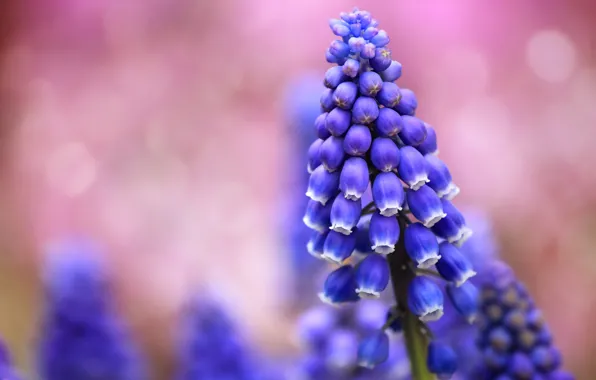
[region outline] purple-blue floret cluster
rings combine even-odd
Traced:
[[[45,280],[46,301],[41,325],[38,360],[39,375],[45,380],[139,380],[146,379],[144,366],[127,330],[115,313],[109,285],[104,270],[98,260],[97,249],[91,242],[80,240],[64,241],[53,247],[48,254],[50,258]]]
[[[310,200],[306,208],[304,223],[313,230],[308,246],[308,253],[339,266],[328,275],[319,297],[325,302],[336,305],[355,302],[363,298],[378,298],[391,282],[393,270],[388,263],[395,256],[398,244],[404,245],[408,268],[414,276],[407,284],[407,305],[397,305],[415,315],[423,322],[438,320],[443,313],[444,293],[440,284],[423,274],[423,270],[429,270],[447,282],[446,295],[466,319],[473,320],[477,309],[476,288],[466,281],[476,274],[470,262],[457,248],[472,234],[462,214],[451,202],[459,192],[446,165],[438,156],[437,136],[433,127],[416,116],[418,101],[413,91],[400,87],[395,83],[402,75],[402,65],[393,59],[389,47],[389,37],[368,12],[356,9],[330,21],[331,31],[340,38],[332,41],[326,53],[327,61],[335,65],[327,70],[323,81],[326,88],[320,96],[321,113],[314,122],[317,138],[309,147],[307,167],[310,177],[306,194]],[[368,349],[369,362],[380,363],[383,356]],[[432,352],[444,352],[431,345]]]

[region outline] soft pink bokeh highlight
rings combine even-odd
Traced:
[[[8,64],[13,86],[21,95],[22,116],[15,127],[11,182],[27,229],[40,256],[47,241],[72,233],[87,233],[103,241],[126,295],[135,300],[135,318],[151,320],[170,317],[193,288],[206,283],[224,290],[256,337],[275,348],[286,344],[283,330],[292,322],[283,316],[283,284],[289,275],[288,261],[276,232],[276,210],[271,208],[283,190],[278,184],[284,161],[281,95],[293,77],[307,70],[325,71],[324,50],[333,37],[326,21],[354,5],[344,1],[281,2],[272,0],[203,2],[154,0],[140,2],[55,0],[39,7],[33,0],[26,26],[10,51]],[[510,259],[545,311],[571,368],[582,368],[596,347],[592,317],[596,311],[594,241],[596,171],[592,169],[596,154],[593,145],[596,138],[596,66],[593,53],[595,7],[586,1],[528,1],[490,3],[468,0],[445,2],[414,1],[357,3],[374,13],[392,38],[391,49],[404,66],[402,85],[416,90],[420,101],[419,115],[438,129],[441,153],[462,190],[459,203],[487,209],[493,217]]]

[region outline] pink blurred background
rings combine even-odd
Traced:
[[[183,0],[107,1],[47,0],[3,1],[0,6],[1,69],[0,84],[1,203],[0,224],[0,330],[23,367],[29,363],[40,292],[38,274],[47,242],[74,233],[91,235],[103,242],[119,291],[119,303],[157,364],[156,373],[166,373],[171,364],[170,335],[180,303],[197,287],[215,288],[238,313],[253,337],[268,351],[292,350],[290,332],[294,318],[284,299],[291,266],[278,232],[278,201],[286,190],[282,184],[289,134],[284,122],[282,98],[288,84],[305,71],[325,72],[324,49],[333,38],[326,20],[357,5],[373,12],[392,38],[390,49],[405,68],[401,83],[419,94],[419,115],[438,129],[441,153],[462,190],[458,203],[483,208],[491,214],[506,258],[528,285],[545,312],[570,369],[586,380],[596,378],[596,330],[592,323],[596,307],[596,182],[594,142],[596,138],[596,22],[596,4],[583,0],[524,0],[503,2],[406,0],[397,2],[226,0],[211,2]]]

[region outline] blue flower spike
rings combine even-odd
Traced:
[[[444,283],[451,283],[462,289],[446,291],[453,308],[469,320],[475,315],[472,287],[462,287],[474,273],[470,263],[446,249],[447,259],[442,258],[440,242],[446,241],[456,250],[471,233],[461,214],[450,201],[459,191],[445,162],[438,158],[437,134],[434,128],[416,115],[418,100],[414,92],[394,83],[402,77],[402,65],[393,57],[387,32],[379,28],[379,22],[368,12],[356,8],[330,21],[329,25],[336,39],[331,42],[325,54],[326,60],[334,66],[325,71],[323,82],[325,89],[320,98],[321,114],[314,123],[317,140],[310,146],[307,167],[311,173],[307,194],[313,203],[308,205],[304,223],[315,232],[308,245],[310,253],[342,266],[329,275],[320,296],[322,300],[333,305],[352,304],[360,299],[379,298],[391,283],[399,316],[399,327],[381,326],[361,345],[359,360],[364,367],[379,366],[391,354],[385,352],[387,333],[393,330],[404,331],[404,339],[417,342],[408,346],[414,373],[426,375],[419,380],[431,379],[426,354],[430,337],[425,322],[439,320],[444,310]],[[327,225],[330,231],[321,246],[323,230]]]
[[[343,308],[333,308],[326,305],[315,306],[305,312],[298,321],[298,337],[306,355],[297,362],[295,378],[311,380],[328,380],[332,379],[353,380],[385,380],[409,378],[409,366],[405,355],[403,342],[387,327],[387,305],[379,300],[368,300]],[[399,330],[399,322],[395,322],[395,327]]]
[[[575,377],[562,369],[562,359],[560,351],[556,347],[540,312],[521,283],[515,277],[512,270],[504,263],[498,260],[489,264],[482,272],[480,289],[479,328],[478,349],[483,352],[482,373],[483,378],[494,380],[503,378],[538,379],[574,379]]]
[[[61,380],[66,379],[89,380],[99,379],[130,380],[146,379],[144,364],[125,327],[114,311],[108,280],[99,259],[98,249],[92,242],[81,239],[73,239],[53,245],[48,252],[49,258],[45,280],[46,301],[39,345],[38,363],[40,376],[46,380]]]
[[[183,318],[180,324],[181,328],[178,332],[178,364],[175,377],[176,380],[208,380],[231,379],[242,380],[267,379],[273,375],[273,369],[268,367],[256,354],[255,350],[243,336],[231,317],[222,306],[206,295],[195,295],[185,306],[183,313]],[[318,320],[319,326],[315,321],[304,322],[311,325],[305,330],[315,330],[325,323]],[[308,331],[313,334],[312,339],[316,339],[316,333]]]

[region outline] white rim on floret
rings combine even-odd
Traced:
[[[307,252],[314,257],[318,259],[322,259],[323,252],[321,251],[316,251],[314,242],[310,241],[307,244]]]
[[[383,255],[387,255],[395,251],[394,245],[389,243],[382,242],[374,245],[373,244],[372,248],[375,252]]]
[[[417,262],[417,267],[421,269],[427,269],[438,263],[441,257],[442,256],[438,254],[433,252],[432,253],[428,253],[419,260]]]
[[[305,225],[309,228],[313,230],[315,230],[322,233],[326,231],[328,226],[317,224],[311,220],[311,218],[307,215],[305,215],[302,220]]]
[[[428,322],[435,321],[439,319],[443,316],[444,311],[442,306],[437,306],[437,307],[426,310],[424,314],[419,317],[420,320],[424,322]]]
[[[425,174],[418,176],[412,181],[408,182],[409,187],[414,191],[418,190],[427,183],[431,182],[430,181],[427,176],[428,175]]]
[[[361,287],[356,289],[356,293],[358,294],[360,298],[367,299],[378,299],[380,296],[380,292],[374,290],[370,288]]]
[[[436,223],[442,219],[447,216],[447,214],[443,212],[439,212],[438,214],[432,215],[426,220],[422,221],[423,225],[428,228],[429,228],[433,227]]]
[[[320,203],[323,205],[325,205],[330,198],[330,197],[324,195],[318,194],[318,195],[314,193],[314,191],[310,189],[308,189],[305,195],[312,200]]]
[[[462,285],[471,278],[475,276],[477,274],[474,270],[470,269],[462,273],[459,279],[457,279],[454,283],[456,287],[460,287]]]
[[[379,213],[383,216],[387,217],[391,217],[397,215],[399,211],[403,210],[402,209],[401,204],[400,206],[398,202],[392,202],[392,204],[388,204],[383,207],[379,207]]]

